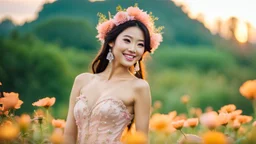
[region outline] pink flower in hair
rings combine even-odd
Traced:
[[[112,20],[107,20],[109,21],[106,21],[98,25],[96,28],[98,31],[98,35],[96,37],[100,39],[102,42],[104,40],[106,35],[114,26],[114,24]]]
[[[119,11],[114,17],[113,21],[116,26],[117,26],[127,21],[132,20],[135,18],[133,16],[129,16],[127,12]]]
[[[126,11],[127,11],[127,12],[130,16],[134,16],[135,17],[141,13],[142,13],[142,9],[141,11],[138,7],[128,7]]]
[[[142,12],[138,14],[135,18],[137,20],[141,22],[146,26],[148,26],[150,22],[150,17],[146,12]]]
[[[160,41],[161,43],[163,39],[161,34],[157,33],[153,33],[150,38],[150,45],[152,49],[152,52],[160,45]]]

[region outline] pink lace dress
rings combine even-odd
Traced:
[[[120,140],[122,133],[128,124],[130,123],[134,115],[130,114],[125,105],[121,100],[109,97],[101,96],[91,108],[89,108],[87,103],[87,99],[85,95],[80,95],[77,99],[74,109],[74,115],[78,129],[78,133],[77,142],[79,144],[121,144]]]

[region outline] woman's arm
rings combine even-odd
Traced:
[[[74,112],[74,106],[76,101],[76,97],[79,96],[80,91],[82,84],[83,74],[80,74],[75,78],[73,86],[71,92],[69,102],[69,108],[67,117],[66,124],[64,132],[64,144],[74,144],[76,143],[77,135],[77,127],[75,122],[74,115],[73,110]]]
[[[135,118],[135,123],[136,131],[140,131],[143,132],[148,136],[149,127],[149,123],[151,104],[151,96],[149,84],[144,80],[140,80],[136,85],[136,92],[134,108]]]

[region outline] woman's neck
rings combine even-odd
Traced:
[[[129,68],[119,65],[116,65],[115,62],[111,62],[113,63],[109,63],[105,70],[102,73],[102,75],[105,75],[102,77],[106,77],[108,80],[113,79],[128,79],[134,77],[131,73],[129,69]]]

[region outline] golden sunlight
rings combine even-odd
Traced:
[[[248,38],[248,33],[247,29],[246,24],[240,21],[237,23],[237,28],[235,32],[235,36],[237,40],[241,43],[243,43],[247,42]]]

